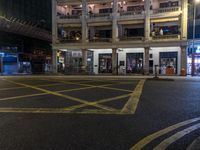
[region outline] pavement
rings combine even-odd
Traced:
[[[0,150],[36,150],[105,150],[126,150],[153,149],[161,150],[166,149],[173,150],[192,149],[199,147],[192,144],[200,135],[200,91],[200,78],[184,77],[162,77],[158,80],[151,80],[152,76],[22,76],[16,76],[14,77],[0,76]]]

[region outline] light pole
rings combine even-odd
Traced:
[[[193,0],[194,9],[193,10],[193,38],[192,53],[192,76],[194,76],[195,63],[194,60],[195,56],[194,55],[194,46],[195,40],[196,26],[196,4],[200,2],[200,0]]]

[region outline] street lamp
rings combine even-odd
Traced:
[[[194,65],[195,62],[194,61],[194,44],[195,40],[196,26],[196,3],[197,5],[200,1],[200,0],[193,0],[194,9],[192,10],[194,10],[193,13],[193,40],[192,55],[192,76],[194,76],[195,63]]]

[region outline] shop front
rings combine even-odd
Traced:
[[[176,52],[160,52],[160,74],[163,75],[173,75],[177,74],[177,65],[178,53]]]
[[[112,54],[99,54],[99,73],[112,73]]]
[[[129,73],[137,73],[135,74],[139,73],[139,74],[143,73],[143,53],[127,53],[126,56],[126,72]]]

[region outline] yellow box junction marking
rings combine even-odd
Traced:
[[[77,98],[72,97],[67,95],[64,95],[60,93],[47,90],[37,87],[21,83],[19,83],[14,81],[3,79],[6,80],[8,82],[18,85],[23,86],[34,89],[40,91],[44,92],[45,93],[51,94],[57,96],[65,98],[69,100],[75,101],[81,103],[87,104],[88,105],[93,106],[109,111],[117,111],[113,108],[109,108],[109,107],[98,104],[94,104],[94,102],[90,102]]]
[[[146,80],[140,80],[133,92],[131,96],[123,108],[121,112],[124,113],[130,113],[134,114],[137,108],[140,98],[140,97],[142,93],[143,88],[145,81]]]
[[[196,118],[195,118],[184,121],[173,125],[161,130],[154,133],[150,135],[149,135],[141,140],[132,147],[131,146],[130,150],[140,150],[146,146],[148,144],[154,140],[170,132],[179,128],[198,121],[200,120],[200,117]]]
[[[66,84],[70,84],[83,86],[87,86],[91,87],[96,88],[97,86],[89,84],[80,83],[76,83],[68,81],[58,80],[57,82],[63,83]],[[104,85],[100,86],[97,88],[108,89],[115,90],[127,92],[133,92],[130,90],[121,89],[117,88],[107,87],[105,86],[109,86],[108,85],[104,86]],[[44,79],[44,80],[48,81],[52,81],[49,79]],[[113,83],[109,85],[115,85],[114,84],[116,83]]]
[[[132,94],[130,93],[128,94],[126,94],[115,97],[103,99],[93,102],[87,102],[91,104],[89,104],[85,103],[65,108],[47,108],[49,109],[43,108],[19,108],[0,108],[0,112],[13,112],[40,113],[69,113],[74,110],[80,108],[92,105],[93,106],[98,104],[117,100],[128,97]],[[120,82],[109,84],[101,85],[97,86],[86,84],[81,84],[77,83],[69,82],[64,81],[64,83],[67,84],[74,84],[82,86],[90,86],[88,87],[78,88],[65,90],[57,91],[55,92],[60,93],[70,91],[82,90],[83,89],[88,89],[96,87],[103,87],[111,85],[124,84],[130,84],[130,82]],[[107,112],[101,110],[97,110],[93,109],[94,110],[88,110],[88,111],[85,109],[80,112],[72,112],[75,113],[83,113],[110,114],[123,114],[119,111],[122,111],[110,107],[104,106],[104,110],[106,110],[108,111]],[[4,98],[0,99],[0,101],[3,100],[10,100],[14,99],[23,98],[29,97],[47,95],[52,93],[47,92],[49,93],[43,93],[35,94],[19,96]],[[36,87],[36,88],[46,86],[60,85],[63,81],[61,82],[57,83],[47,84],[36,86],[27,85],[29,86],[27,87],[26,83],[25,85],[20,85],[23,83],[18,83],[16,84],[22,86],[25,88],[29,88]],[[124,89],[111,88],[114,90],[122,90]],[[130,90],[125,90],[123,91],[130,92],[130,91],[133,92]],[[12,81],[11,82],[15,84],[17,83],[13,81]],[[109,112],[109,111],[111,111],[113,112]],[[44,90],[43,88],[42,90]],[[102,104],[101,106],[103,106]],[[110,109],[108,110],[106,109]],[[126,112],[125,114],[127,114]],[[95,83],[95,80],[94,81]],[[32,87],[29,87],[30,86]]]

